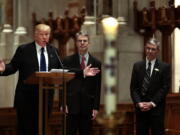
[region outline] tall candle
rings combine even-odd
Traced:
[[[116,111],[116,94],[114,93],[108,93],[110,94],[106,94],[105,97],[105,111],[107,115],[110,115]]]
[[[117,80],[116,76],[117,76],[116,72],[117,64],[117,52],[115,47],[113,44],[116,38],[118,30],[118,23],[116,19],[112,17],[110,17],[102,20],[103,27],[106,43],[105,51],[104,56],[104,67],[105,65],[104,73],[105,77],[104,80],[105,90],[106,88],[105,95],[105,111],[107,115],[112,115],[116,110],[116,93],[115,89],[117,84]]]
[[[105,66],[106,72],[104,73],[105,75],[105,82],[106,86],[111,87],[115,86],[116,84],[116,80],[117,82],[114,69],[116,65],[115,64],[117,63],[113,63],[116,61],[114,61],[116,58],[116,50],[115,48],[110,46],[111,47],[106,47],[105,54],[105,63],[104,61],[106,68]]]

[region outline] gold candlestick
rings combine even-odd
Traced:
[[[106,135],[114,135],[115,130],[117,126],[117,125],[122,124],[125,118],[125,112],[118,113],[114,113],[110,115],[106,115],[106,114],[102,112],[103,113],[99,113],[98,116],[96,120],[98,123],[104,127],[105,127],[105,131]]]

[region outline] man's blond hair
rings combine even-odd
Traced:
[[[39,24],[35,26],[35,33],[39,32],[40,31],[49,31],[50,33],[51,29],[50,26],[45,24]]]

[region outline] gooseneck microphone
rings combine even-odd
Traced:
[[[54,47],[54,49],[56,56],[57,57],[61,67],[63,70],[64,73],[64,67],[62,62],[58,54],[56,49]]]
[[[64,122],[63,131],[63,135],[66,135],[66,96],[65,98],[66,94],[65,86],[66,84],[65,83],[64,70],[64,66],[57,52],[56,48],[54,48],[55,53],[62,68],[63,71],[62,74],[63,72],[62,77],[62,89],[59,93],[59,108],[62,108],[63,112],[65,112],[63,118],[64,116],[63,121],[64,121],[63,124]],[[61,100],[61,104],[60,102]]]
[[[64,111],[66,104],[64,100],[66,99],[65,95],[66,96],[65,92],[64,88],[65,90],[65,84],[66,86],[65,82],[64,71],[64,66],[57,52],[56,48],[53,47],[55,54],[59,62],[62,69],[62,89],[59,93],[59,107],[61,108],[62,107]],[[61,100],[61,104],[60,102]]]

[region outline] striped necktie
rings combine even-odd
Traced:
[[[150,82],[151,75],[150,77],[151,69],[151,62],[149,62],[148,65],[148,67],[145,74],[142,86],[142,95],[146,95],[147,93]]]

